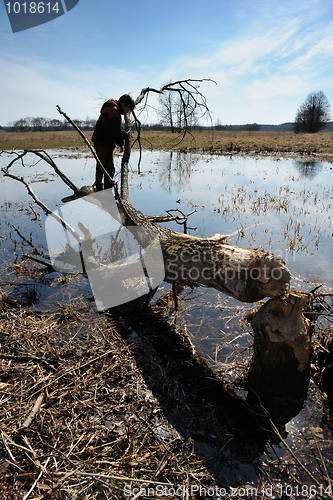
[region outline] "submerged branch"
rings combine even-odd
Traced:
[[[25,150],[26,153],[32,153],[38,156],[52,167],[56,173],[63,181],[67,186],[75,192],[79,192],[79,188],[61,171],[53,160],[49,155],[48,153],[42,150],[42,151],[41,151],[29,149]]]

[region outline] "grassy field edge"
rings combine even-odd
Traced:
[[[297,134],[290,132],[257,132],[235,131],[196,131],[189,134],[182,140],[182,136],[164,131],[144,131],[141,135],[142,148],[147,149],[174,150],[185,152],[197,152],[226,155],[242,154],[253,155],[264,155],[301,156],[315,160],[319,159],[333,162],[333,132],[322,132],[314,134]],[[0,150],[9,151],[27,149],[54,149],[70,148],[89,152],[87,147],[75,130],[69,131],[25,132],[0,132]],[[85,136],[91,142],[92,131],[86,131]],[[138,143],[134,142],[134,148],[138,148]],[[133,142],[137,134],[133,133]]]

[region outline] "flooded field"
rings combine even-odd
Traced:
[[[163,152],[144,152],[139,174],[137,170],[138,153],[134,151],[131,156],[130,199],[134,207],[146,214],[161,214],[171,209],[178,209],[185,213],[191,213],[188,224],[188,233],[207,238],[217,233],[229,235],[227,242],[245,248],[261,248],[283,258],[292,274],[291,289],[307,292],[321,284],[324,292],[333,293],[333,165],[327,162],[310,162],[293,159],[278,159],[246,157],[229,157]],[[47,244],[44,228],[45,217],[32,201],[23,185],[11,179],[0,176],[0,225],[1,229],[0,286],[8,293],[26,298],[29,307],[48,312],[62,300],[73,303],[91,298],[92,293],[86,278],[82,276],[64,277],[54,272],[38,280],[22,266],[22,255],[43,248],[47,255]],[[263,483],[276,472],[275,493],[285,473],[286,477],[294,476],[297,484],[305,484],[305,489],[280,490],[281,495],[266,495],[272,498],[309,498],[310,485],[315,494],[324,493],[329,486],[333,471],[332,430],[322,423],[322,400],[316,385],[311,384],[307,400],[301,413],[285,426],[288,433],[285,443],[270,447],[270,451],[250,462],[248,457],[226,457],[230,465],[219,472],[235,484],[256,483],[258,476]],[[250,327],[244,320],[246,314],[256,304],[243,304],[214,290],[197,288],[193,290],[184,289],[179,296],[179,311],[174,315],[172,303],[169,312],[173,322],[186,332],[198,352],[216,372],[233,385],[251,357],[252,335]],[[24,167],[18,164],[12,170],[25,177],[41,200],[54,210],[62,206],[61,199],[71,193],[50,168],[32,154]],[[58,166],[77,186],[90,185],[94,180],[94,159],[83,154],[75,156],[64,150],[50,153]],[[168,284],[162,284],[154,299],[156,301],[171,289]],[[286,446],[305,464],[309,474],[301,468]],[[3,154],[0,158],[1,168],[13,158]],[[182,232],[182,226],[170,222],[167,226]],[[203,455],[213,453],[213,447],[206,446]],[[119,171],[120,158],[116,162]]]
[[[333,168],[330,162],[307,162],[298,160],[204,156],[176,153],[145,152],[140,175],[136,172],[137,154],[134,150],[131,159],[130,198],[133,205],[145,214],[163,213],[167,210],[178,208],[186,213],[194,212],[189,221],[191,234],[204,237],[219,233],[229,235],[228,242],[246,248],[262,248],[284,258],[295,279],[324,283],[329,286],[333,284],[332,262],[333,250],[332,236],[333,232]],[[62,183],[50,168],[32,156],[30,166],[17,170],[31,182],[38,196],[45,201],[51,209],[61,205],[61,198],[70,193],[69,188]],[[27,194],[25,187],[14,181],[1,177],[1,198],[2,224],[17,219],[20,224],[29,224],[29,205],[33,201]],[[94,160],[83,156],[71,158],[58,153],[53,155],[57,163],[78,186],[92,183],[94,179]],[[174,223],[167,226],[181,231],[179,226]],[[6,165],[6,158],[2,155],[1,166]]]

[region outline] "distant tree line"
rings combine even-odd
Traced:
[[[294,122],[287,122],[280,125],[261,125],[257,123],[250,123],[242,125],[223,125],[218,119],[214,125],[206,127],[201,125],[195,101],[191,101],[186,93],[181,92],[174,94],[161,95],[159,99],[159,123],[143,125],[142,128],[148,130],[160,130],[178,133],[184,129],[190,131],[207,129],[219,131],[293,131],[297,133],[315,133],[321,130],[333,131],[330,102],[322,91],[310,93],[298,110]],[[19,132],[30,131],[55,131],[68,130],[73,127],[65,120],[53,119],[39,117],[27,117],[9,123],[0,129]],[[81,130],[94,130],[96,120],[87,117],[85,121],[78,119],[73,120]]]
[[[218,131],[260,131],[262,126],[260,124],[256,123],[250,123],[242,125],[222,125],[220,121],[218,119],[213,128]]]
[[[66,120],[52,119],[41,117],[26,117],[15,121],[9,122],[4,128],[5,130],[18,132],[31,131],[60,131],[65,130],[72,129],[72,127]],[[72,120],[83,130],[91,130],[94,128],[96,121],[95,119],[91,119],[87,117],[86,120],[82,120],[78,119]]]
[[[260,131],[265,132],[269,131],[282,132],[291,132],[295,131],[295,123],[291,122],[286,122],[278,125],[268,124],[258,124],[222,125],[218,119],[213,126],[209,126],[193,125],[190,129],[191,131],[200,130],[227,131]],[[31,123],[24,121],[27,119],[22,119],[10,123],[4,127],[0,126],[0,130],[21,132],[28,131],[57,131],[72,130],[72,126],[60,120],[46,120],[46,124],[42,125],[40,121],[36,122],[36,125],[31,125]],[[163,131],[173,132],[177,131],[170,126],[159,123],[154,123],[150,124],[142,124],[142,130]],[[95,120],[91,120],[88,122],[85,120],[74,120],[82,130],[93,130],[95,125]],[[328,122],[322,130],[329,131],[333,131],[333,122]]]
[[[171,126],[162,124],[163,123],[153,123],[151,124],[142,124],[141,127],[142,130],[166,131],[174,133],[178,133],[180,129],[176,128],[172,128]],[[199,125],[194,125],[189,127],[188,129],[189,131],[200,130],[204,130],[211,129],[211,127],[207,127],[197,124]],[[135,127],[135,125],[133,125],[133,130]]]

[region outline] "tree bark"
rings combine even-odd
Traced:
[[[170,283],[178,283],[190,286],[203,286],[213,288],[237,299],[243,302],[254,302],[266,297],[273,297],[280,296],[286,291],[286,287],[290,280],[290,274],[283,260],[269,253],[258,250],[244,249],[227,244],[224,237],[220,235],[204,239],[171,232],[163,232],[160,236],[165,265],[165,280]]]
[[[248,316],[254,332],[254,352],[251,364],[246,380],[246,384],[248,391],[248,402],[262,413],[266,411],[276,423],[284,424],[300,411],[307,394],[307,390],[310,377],[310,358],[312,350],[310,336],[310,320],[305,317],[302,312],[303,307],[307,304],[309,296],[296,291],[289,291],[283,299],[279,298],[270,299],[256,311]]]
[[[172,284],[183,284],[191,287],[198,286],[203,286],[216,289],[243,302],[255,302],[266,297],[278,297],[284,295],[291,278],[290,273],[283,259],[262,250],[252,249],[244,249],[230,245],[224,241],[229,236],[217,234],[210,238],[202,238],[174,231],[158,225],[153,221],[160,220],[162,216],[145,216],[131,205],[129,201],[122,200],[119,208],[124,218],[124,225],[129,226],[142,227],[141,238],[140,242],[145,248],[149,239],[158,235],[164,259],[165,275],[165,281]]]

